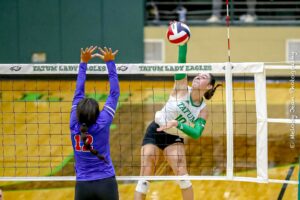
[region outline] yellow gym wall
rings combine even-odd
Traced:
[[[289,39],[300,39],[300,27],[230,27],[231,49],[231,62],[281,62],[286,60],[286,41]],[[190,26],[191,34],[191,38],[189,42],[187,61],[190,63],[201,62],[225,62],[228,60],[227,55],[227,28],[224,26],[220,27],[210,26],[202,27]],[[172,63],[177,62],[177,53],[178,49],[167,41],[165,36],[167,28],[165,25],[160,27],[145,27],[144,32],[144,39],[163,39],[165,42],[165,63]]]

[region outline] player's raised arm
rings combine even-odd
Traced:
[[[187,76],[187,74],[185,73],[178,73],[180,74],[175,74],[174,77],[175,82],[174,83],[174,90],[176,91],[172,91],[177,93],[181,91],[186,91],[188,83]],[[178,63],[186,63],[187,47],[187,43],[183,44],[185,45],[179,45],[178,59]],[[173,95],[173,94],[174,93],[170,94]]]
[[[84,98],[85,91],[85,87],[86,75],[87,65],[88,61],[94,57],[95,57],[95,54],[93,54],[94,50],[98,47],[89,46],[91,47],[84,49],[86,50],[81,49],[81,58],[78,72],[76,84],[76,88],[73,100],[72,106],[76,106],[80,100]]]
[[[188,26],[182,22],[172,21],[169,26],[167,32],[167,38],[169,42],[173,44],[178,45],[179,49],[178,56],[178,63],[186,63],[187,49],[187,42],[189,41],[191,34]],[[175,74],[174,78],[175,80],[174,89],[179,91],[179,89],[186,89],[187,85],[187,75],[184,73],[178,73],[180,74]]]
[[[71,127],[77,122],[76,111],[77,104],[85,97],[85,86],[86,76],[87,64],[89,60],[96,56],[96,54],[93,54],[94,50],[98,47],[89,46],[91,47],[87,47],[85,50],[81,49],[80,62],[77,78],[76,83],[76,87],[73,99],[71,111],[70,122],[70,127]]]
[[[112,52],[112,50],[113,49],[104,47],[104,49],[99,48],[101,54],[98,54],[98,58],[99,57],[106,62],[107,67],[110,86],[110,92],[102,111],[106,111],[111,117],[109,121],[111,121],[114,117],[118,101],[120,94],[120,90],[118,76],[116,68],[115,62],[114,62],[116,54],[118,53],[118,49],[114,52]]]

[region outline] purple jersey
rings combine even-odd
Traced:
[[[110,131],[110,126],[113,120],[118,100],[120,93],[118,77],[116,71],[116,67],[113,61],[106,62],[110,86],[110,93],[103,108],[100,113],[95,124],[89,127],[87,137],[92,147],[99,152],[99,154],[104,156],[105,160],[101,160],[87,149],[85,149],[83,142],[81,139],[80,125],[77,119],[76,113],[77,105],[85,96],[85,86],[87,63],[80,63],[77,79],[76,89],[72,105],[70,121],[71,138],[75,157],[75,163],[76,181],[83,181],[96,180],[115,176],[114,168],[111,160],[110,153],[109,135]]]

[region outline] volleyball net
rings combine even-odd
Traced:
[[[280,172],[279,169],[285,166],[293,166],[297,169],[298,158],[300,150],[299,134],[295,135],[300,126],[299,113],[296,108],[300,98],[296,90],[295,74],[299,67],[291,64],[286,65],[267,65],[263,63],[192,63],[190,64],[117,64],[120,83],[121,93],[114,121],[110,128],[111,132],[110,138],[111,154],[118,180],[137,180],[141,179],[156,180],[178,180],[182,179],[197,180],[227,180],[257,182],[272,182],[298,184],[296,174],[286,181],[286,171]],[[71,104],[75,89],[78,64],[0,64],[0,71],[0,181],[39,181],[46,180],[61,181],[75,180],[74,165],[74,157],[70,138],[69,121]],[[156,176],[146,177],[139,177],[140,168],[141,144],[146,128],[154,119],[155,112],[161,109],[168,99],[174,83],[173,74],[178,73],[187,73],[190,83],[194,75],[201,72],[212,73],[223,86],[217,90],[212,100],[206,101],[209,111],[209,118],[204,132],[198,141],[185,137],[185,148],[189,177],[173,176],[171,169],[163,159],[156,168]],[[109,89],[106,66],[97,64],[89,64],[87,73],[86,90],[86,96],[96,99],[102,108],[108,95]],[[268,70],[276,71],[282,77],[283,72],[286,79],[278,78],[271,81],[266,79]],[[294,70],[294,77],[290,74]]]

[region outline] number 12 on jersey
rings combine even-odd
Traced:
[[[80,135],[76,135],[74,136],[75,144],[75,149],[76,151],[89,152],[89,151],[84,145]],[[93,149],[93,136],[88,134],[87,135],[87,142],[91,145],[91,149]]]

